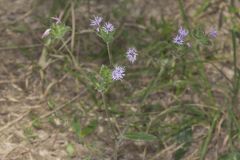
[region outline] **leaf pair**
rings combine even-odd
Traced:
[[[93,75],[95,74],[90,74],[89,77],[94,86],[96,90],[100,92],[105,93],[107,92],[112,82],[111,70],[106,66],[104,65],[102,65],[98,76],[97,74]]]

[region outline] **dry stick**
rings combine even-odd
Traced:
[[[79,68],[79,64],[75,58],[72,52],[68,47],[66,43],[66,41],[65,43],[63,39],[60,40],[62,41],[63,45],[69,54],[71,59],[74,66],[74,67]]]
[[[46,97],[48,94],[51,88],[55,85],[62,82],[65,78],[66,79],[68,74],[65,74],[62,78],[58,80],[54,80],[53,82],[49,84],[44,92],[43,97]]]
[[[80,94],[74,97],[70,100],[61,106],[43,115],[38,119],[42,119],[45,118],[60,110],[65,107],[67,107],[65,106],[75,101],[76,100],[87,91],[85,90],[83,90]]]
[[[74,49],[75,35],[75,29],[76,31],[75,24],[75,14],[74,5],[74,1],[72,1],[71,6],[72,21],[72,28],[71,43],[71,50],[73,53]]]
[[[42,44],[32,44],[30,45],[15,46],[11,46],[5,47],[0,47],[0,51],[7,50],[21,49],[25,49],[34,48],[41,47],[44,45]]]
[[[82,30],[78,32],[75,32],[76,35],[81,35],[89,33],[94,33],[94,30],[90,29],[84,29],[86,30]],[[67,44],[71,41],[72,38],[70,37],[64,42]],[[58,51],[62,50],[65,46],[63,44],[58,50]]]
[[[30,110],[26,112],[22,115],[17,118],[6,125],[1,128],[0,127],[0,132],[1,132],[10,127],[21,120],[26,116],[29,114]]]

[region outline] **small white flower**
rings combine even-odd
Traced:
[[[111,23],[107,22],[108,23],[105,23],[103,28],[106,33],[113,32],[114,31],[114,27]]]
[[[100,26],[103,19],[103,18],[98,16],[94,16],[94,18],[90,20],[90,26],[97,27],[99,27]]]
[[[129,48],[127,51],[126,56],[128,60],[132,63],[134,63],[136,61],[138,53],[137,55],[137,51],[136,48]]]
[[[125,68],[120,66],[115,66],[114,70],[112,72],[112,79],[115,80],[122,80],[125,75]]]

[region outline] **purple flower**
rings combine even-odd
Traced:
[[[120,66],[115,66],[114,70],[112,72],[112,79],[115,80],[122,80],[125,75],[125,68]]]
[[[111,32],[115,31],[114,30],[114,26],[110,23],[108,22],[106,23],[105,23],[103,28],[106,33]]]
[[[50,28],[46,30],[45,31],[42,36],[42,38],[43,38],[47,37],[50,33],[51,29]]]
[[[178,35],[184,38],[188,35],[188,31],[182,27],[180,27],[178,31]]]
[[[181,35],[177,35],[173,40],[173,43],[180,45],[183,45],[184,41],[184,37],[180,36]]]
[[[128,60],[132,63],[134,63],[136,60],[138,53],[137,55],[137,51],[136,48],[129,48],[126,53],[126,56]]]
[[[217,33],[216,29],[212,28],[211,29],[209,33],[209,36],[212,38],[216,38],[217,37]]]
[[[90,22],[90,26],[95,27],[96,27],[96,30],[99,31],[99,28],[103,19],[103,18],[98,16],[94,16],[94,19],[91,19]]]
[[[50,17],[54,20],[55,20],[56,25],[57,24],[60,24],[61,22],[61,21],[60,17]]]

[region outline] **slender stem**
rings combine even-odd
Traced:
[[[181,13],[182,16],[185,24],[188,29],[190,29],[190,28],[187,15],[186,16],[186,12],[184,8],[184,4],[182,0],[178,0],[179,6]]]
[[[236,33],[233,29],[232,32],[232,40],[233,56],[234,74],[233,84],[232,87],[233,85],[232,93],[233,91],[232,98],[232,105],[229,105],[228,109],[229,119],[229,136],[230,146],[233,151],[234,148],[233,143],[231,139],[232,139],[232,131],[233,123],[234,121],[238,129],[238,133],[239,131],[239,123],[236,119],[236,114],[233,109],[240,111],[239,110],[238,106],[238,102],[239,88],[240,82],[239,77],[240,79],[239,72],[237,65],[237,52],[236,37]]]
[[[111,122],[110,117],[107,106],[104,93],[101,92],[102,101],[103,101],[104,108],[107,118],[109,127],[112,131],[112,132],[115,137],[116,139],[117,137],[115,133],[114,127],[113,127]]]
[[[117,138],[117,134],[116,136],[115,131],[110,119],[110,117],[107,106],[104,93],[102,92],[101,91],[101,95],[104,106],[105,111],[108,121],[108,125],[111,130],[112,130],[112,134],[114,135],[115,145],[114,152],[113,154],[114,160],[117,160],[118,155],[118,151]]]
[[[75,67],[78,68],[79,68],[79,66],[77,61],[73,54],[64,41],[64,40],[61,39],[61,40],[63,44],[63,45],[69,54]]]
[[[50,39],[48,39],[44,46],[40,57],[38,62],[39,66],[41,66],[43,70],[47,65],[47,61],[48,51],[48,47],[49,47],[51,43]]]
[[[76,31],[75,22],[75,14],[74,5],[74,1],[72,1],[71,6],[72,21],[72,28],[71,43],[71,49],[72,53],[74,50],[75,36],[75,29]]]
[[[110,65],[112,66],[113,64],[111,51],[110,53],[110,45],[111,44],[107,43],[107,50],[109,58]]]
[[[211,128],[208,130],[208,134],[205,141],[204,141],[200,154],[200,160],[204,160],[205,158],[206,152],[207,154],[208,144],[209,144],[213,134],[215,128],[218,120],[220,117],[220,115],[221,114],[217,113],[214,118],[212,122]]]

